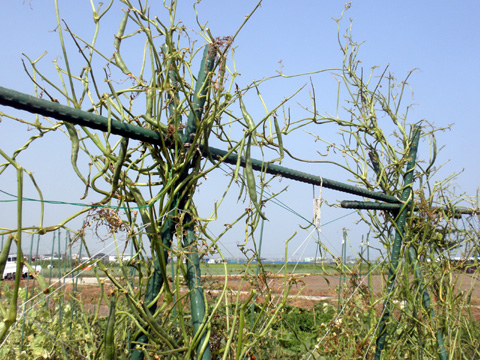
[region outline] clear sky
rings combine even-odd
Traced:
[[[478,65],[480,42],[476,30],[480,6],[478,1],[438,1],[434,2],[404,1],[363,1],[354,1],[341,24],[342,33],[353,19],[353,38],[363,43],[359,55],[367,72],[371,66],[387,67],[401,80],[411,69],[418,69],[408,81],[415,94],[404,101],[416,104],[409,116],[411,123],[425,119],[441,128],[453,123],[452,129],[438,136],[438,145],[445,145],[439,157],[439,163],[447,163],[441,175],[446,176],[453,172],[462,172],[455,181],[459,191],[475,196],[479,183],[478,155],[480,72]],[[345,5],[342,1],[301,0],[297,1],[265,0],[234,42],[237,71],[242,74],[236,81],[242,88],[254,81],[276,74],[282,64],[285,75],[339,67],[342,59],[337,41],[337,24],[330,18],[339,16]],[[54,77],[53,59],[63,59],[58,39],[53,1],[17,1],[1,0],[0,25],[2,32],[2,55],[0,59],[0,85],[33,95],[33,86],[23,69],[21,52],[34,59],[46,51],[41,68]],[[62,134],[48,134],[17,160],[34,174],[47,199],[79,203],[84,190],[70,166],[70,147],[68,139]],[[290,245],[290,255],[308,238],[309,231],[302,230],[299,225],[305,226],[304,220],[272,203],[266,210],[269,220],[265,226],[263,254],[267,257],[283,257],[285,240],[298,231]],[[232,35],[257,1],[204,0],[197,6],[200,22],[208,24],[214,37]],[[72,30],[90,38],[93,30],[90,1],[59,0],[62,15]],[[353,247],[357,250],[364,228],[355,224],[358,215],[351,215],[322,227],[322,240],[336,255],[340,253],[341,229],[347,226]],[[278,199],[307,219],[313,216],[313,195],[312,186],[285,181],[290,189]],[[272,107],[301,86],[310,83],[309,77],[275,80],[260,87],[267,106]],[[321,112],[334,112],[336,104],[336,82],[329,72],[311,76],[317,98],[317,106]],[[9,154],[23,145],[30,132],[4,117],[0,123],[0,147]],[[197,202],[206,217],[224,181],[222,174],[205,181],[200,189]],[[114,34],[118,26],[121,3],[115,0],[114,8],[102,25],[100,42],[107,53],[112,55]],[[348,181],[348,175],[335,167],[317,164],[298,164],[288,161],[287,166],[341,181]],[[294,149],[297,154],[315,159],[316,143],[304,141],[308,136],[302,132],[286,140],[286,145]],[[234,217],[235,212],[237,195],[233,194],[227,199],[217,224],[212,224],[211,231],[217,232]],[[180,1],[178,19],[193,31],[198,30],[192,8],[193,1]],[[48,205],[45,225],[53,225],[67,216],[74,209],[68,206]],[[16,221],[14,204],[0,202],[1,227],[14,227]],[[224,248],[234,255],[239,254],[235,244],[242,242],[242,229],[238,229],[224,239]],[[9,171],[0,176],[0,190],[16,192],[15,172]],[[322,223],[326,224],[352,211],[323,207]],[[263,116],[261,103],[252,92],[246,99],[249,110],[255,118]],[[307,88],[292,103],[292,117],[301,114],[296,102],[310,107]],[[354,198],[348,195],[325,189],[321,193],[329,203]],[[29,204],[25,216],[25,224],[38,224],[38,205]],[[294,255],[315,256],[314,239],[307,239],[305,250],[300,250]],[[336,141],[336,132],[318,127],[318,134]],[[32,119],[32,115],[0,107],[1,111]],[[132,61],[142,53],[129,52],[126,58]],[[37,197],[31,186],[27,186],[26,196]],[[49,245],[41,245],[43,252],[49,252]],[[161,19],[165,13],[153,8]],[[76,221],[71,228],[79,227],[82,222]],[[102,243],[92,245],[100,250]],[[4,194],[0,199],[9,199]]]

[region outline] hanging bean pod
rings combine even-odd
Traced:
[[[255,176],[253,170],[252,162],[250,153],[252,137],[249,136],[246,149],[246,158],[245,173],[246,181],[250,198],[253,204],[263,219],[266,219],[261,210],[259,203],[258,203],[256,187]]]
[[[123,59],[120,54],[120,45],[126,26],[129,14],[129,10],[127,10],[124,15],[120,24],[119,30],[118,31],[115,37],[114,44],[115,50],[116,48],[114,55],[116,64],[124,74],[129,75],[131,75],[131,73],[124,62]]]
[[[255,135],[256,127],[252,117],[251,116],[248,112],[242,99],[241,95],[239,95],[240,107],[242,114],[243,117],[247,124],[248,128],[248,130],[253,138],[253,144],[258,145]]]
[[[115,312],[116,302],[112,299],[110,303],[110,311],[107,323],[105,334],[105,345],[104,360],[112,360],[116,358],[115,349],[114,337],[115,329]]]
[[[239,170],[241,165],[241,161],[242,153],[244,148],[245,142],[245,137],[242,137],[237,154],[237,159],[235,171],[234,176],[234,180],[236,181],[238,177]]]
[[[128,140],[130,140],[126,137],[123,137],[120,144],[120,148],[118,157],[115,166],[114,174],[112,180],[112,188],[111,192],[112,196],[113,196],[118,187],[118,184],[121,172],[122,167],[126,157],[128,146]]]
[[[75,172],[77,175],[87,187],[89,186],[87,181],[83,176],[79,170],[77,166],[77,162],[79,150],[79,140],[77,132],[73,124],[66,122],[64,124],[67,129],[72,144],[71,163]]]
[[[278,144],[280,155],[280,164],[283,159],[284,157],[284,155],[283,140],[281,130],[277,121],[277,120],[276,116],[273,116],[275,128],[277,136]]]

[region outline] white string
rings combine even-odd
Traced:
[[[88,270],[83,268],[83,271],[76,270],[92,260],[92,258],[104,251],[116,243],[117,239],[113,239],[108,245],[104,247],[88,259],[63,276],[59,278],[56,282],[52,283],[47,289],[51,288],[55,285],[62,282],[63,279],[63,284],[62,284],[52,291],[46,296],[39,300],[27,309],[25,309],[26,305],[45,293],[41,292],[29,299],[20,305],[19,308],[25,308],[17,317],[17,319],[14,324],[11,325],[8,333],[0,345],[0,349],[2,348],[15,328],[21,318],[27,318],[27,313],[41,302],[44,301],[55,294],[56,292],[61,290],[66,284],[65,279],[66,278],[72,275],[72,273],[76,272],[78,273],[71,278],[77,278],[84,272]],[[172,212],[176,211],[185,212],[182,210],[177,209],[173,209],[162,216],[161,221]],[[151,223],[140,226],[138,231],[131,235],[140,233],[140,231],[148,227]],[[58,340],[54,335],[48,333],[48,331],[44,329],[39,326],[42,331],[47,332],[49,336],[54,338]],[[100,261],[108,255],[104,254],[101,258],[97,259],[93,264],[95,264]],[[70,346],[61,342],[65,345],[70,348]],[[30,318],[29,320],[34,320]]]
[[[27,309],[24,309],[19,315],[18,313],[17,319],[14,324],[11,325],[9,332],[0,345],[0,349],[1,349],[11,334],[21,318],[25,317],[28,312],[41,302],[46,300],[64,287],[66,283],[64,283],[44,297],[35,303]],[[68,276],[72,274],[76,270],[74,269],[50,285],[46,290],[51,288],[63,280]],[[39,293],[21,304],[18,308],[25,308],[27,304],[43,294],[43,292],[39,292]],[[102,251],[108,248],[115,243],[115,240],[110,243],[110,244],[106,246],[95,254],[93,256],[98,255]],[[76,267],[78,268],[91,260],[91,258]],[[86,270],[82,270],[84,271],[79,272],[75,277],[77,277]],[[103,259],[106,255],[105,254],[102,258],[98,259],[95,263]]]
[[[307,247],[308,244],[306,244],[307,240],[311,237],[312,237],[313,232],[317,230],[314,228],[297,248],[292,255],[291,255],[277,272],[277,274],[281,272],[285,266],[285,264],[288,264],[288,261],[291,260],[301,247],[304,246],[301,254],[302,256],[304,252]],[[280,301],[285,290],[285,286],[279,295],[276,300],[274,307],[276,307]],[[263,330],[266,325],[269,319],[265,319],[265,320],[261,327],[260,328],[259,333]],[[267,283],[269,284],[265,285],[261,291],[263,291],[269,286],[270,286],[274,280],[273,278]],[[293,273],[298,265],[299,261],[299,260],[298,260],[295,265],[293,271]],[[247,352],[250,351],[251,347],[247,348]]]
[[[323,201],[322,194],[323,183],[323,179],[320,175],[320,179],[319,196],[316,198],[314,198],[314,224],[318,232],[321,232],[321,205]]]
[[[373,333],[370,341],[363,358],[362,360],[365,360],[367,356],[369,350],[373,342],[374,337],[380,325],[381,321],[380,321],[383,317],[386,310],[387,310],[387,306],[385,306],[386,303],[390,301],[390,297],[392,296],[393,292],[390,292],[387,296],[386,300],[384,302],[384,306],[380,315],[379,319],[380,319],[377,323],[377,324]],[[397,280],[395,276],[394,283],[394,285]]]
[[[339,313],[337,315],[333,321],[333,322],[337,322],[343,312],[347,307],[346,305],[350,302],[352,298],[360,287],[362,286],[365,279],[367,277],[383,262],[379,262],[364,276],[361,279],[359,283],[352,293],[349,297]],[[306,360],[310,359],[312,355],[312,352],[317,350],[318,349],[320,345],[329,333],[333,327],[329,327],[325,333],[322,337],[318,342],[310,353],[309,356]],[[375,329],[374,335],[375,334],[377,329]],[[377,323],[377,327],[378,329],[378,325]],[[367,352],[368,354],[368,350],[367,348]]]
[[[48,336],[54,340],[57,341],[61,342],[60,343],[68,348],[85,359],[89,359],[89,358],[83,355],[83,354],[76,350],[71,346],[66,343],[59,340],[57,336],[52,335],[49,331],[43,328],[37,321],[32,318],[29,317],[31,316],[26,315],[26,318],[30,321]]]
[[[47,289],[49,289],[63,280],[63,284],[58,287],[48,295],[41,299],[29,308],[21,313],[20,315],[22,315],[30,310],[34,307],[39,303],[45,300],[66,285],[64,280],[68,277],[73,273],[77,272],[78,273],[72,277],[76,279],[85,272],[89,270],[89,269],[81,267],[84,265],[90,262],[93,258],[107,249],[116,243],[117,239],[115,239],[106,246],[105,246],[92,256],[61,277],[55,282],[50,285]],[[23,307],[30,302],[41,295],[42,295],[42,291],[19,306]],[[150,225],[149,223],[139,227],[139,230],[131,235],[137,235],[142,230]],[[104,254],[101,258],[99,258],[93,263],[94,265],[105,258],[108,254]],[[82,268],[82,271],[77,270],[80,268]]]
[[[7,335],[3,341],[0,345],[0,350],[6,342],[18,323],[21,318],[26,317],[27,313],[41,302],[44,301],[55,294],[56,292],[61,290],[66,284],[64,279],[68,277],[83,265],[91,261],[91,259],[100,253],[104,251],[110,247],[117,241],[115,239],[110,243],[104,247],[96,253],[91,257],[66,274],[50,285],[47,289],[49,289],[63,280],[63,284],[62,284],[57,288],[41,299],[39,300],[27,309],[25,309],[26,305],[45,293],[40,292],[36,295],[32,297],[20,305],[18,308],[25,308],[17,317],[17,319],[14,324],[12,324]],[[150,223],[139,227],[139,231],[135,232],[136,235],[143,229],[150,225]],[[84,272],[88,270],[84,269],[78,272],[73,278],[77,278]],[[97,259],[94,264],[101,260],[107,256],[105,253],[101,258]]]
[[[50,285],[46,290],[51,288],[55,285],[62,282],[65,278],[69,277],[73,273],[78,271],[78,273],[74,276],[75,278],[82,274],[83,272],[88,271],[87,268],[83,268],[82,271],[77,270],[86,264],[90,262],[92,258],[93,258],[101,252],[104,251],[110,247],[115,243],[114,239],[110,244],[101,249],[90,258],[86,260],[60,278],[55,282]],[[46,299],[51,296],[60,289],[66,285],[65,281],[61,285],[42,299],[41,299],[27,310],[21,313],[20,316],[27,312],[35,306],[40,302]],[[42,295],[43,292],[40,292],[19,306],[22,307],[32,301],[36,298]],[[101,258],[97,259],[93,264],[95,264],[100,261],[108,255],[104,254]]]

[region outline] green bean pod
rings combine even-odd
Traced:
[[[115,164],[114,174],[112,180],[112,188],[111,192],[112,196],[113,196],[118,187],[118,184],[121,172],[122,167],[126,157],[128,146],[128,140],[129,140],[126,136],[121,139],[119,154],[117,160]]]
[[[93,177],[91,181],[91,186],[95,191],[100,193],[108,197],[110,194],[107,193],[107,192],[100,189],[95,185],[96,180],[102,177],[107,171],[110,167],[111,161],[107,158],[106,157],[104,167],[95,175]]]
[[[251,158],[251,136],[249,136],[248,139],[246,150],[246,158],[245,173],[246,181],[250,197],[252,201],[252,202],[257,203],[257,198],[256,185]]]
[[[116,64],[124,74],[129,75],[131,75],[131,73],[126,65],[123,60],[123,59],[120,54],[120,45],[122,37],[123,37],[127,22],[129,14],[129,10],[127,10],[124,15],[120,24],[119,30],[118,31],[115,37],[114,44],[114,46],[116,50],[114,54]]]
[[[240,106],[240,110],[241,108],[242,115],[247,124],[248,128],[249,131],[254,138],[253,139],[254,144],[256,145],[258,144],[255,137],[256,127],[252,117],[251,116],[248,112],[243,101],[241,96],[239,96]]]
[[[242,137],[237,154],[237,159],[235,171],[234,176],[234,180],[236,181],[238,177],[238,173],[241,165],[241,156],[244,148],[245,142],[245,137]]]
[[[263,219],[266,219],[261,210],[259,203],[258,203],[256,187],[255,176],[253,170],[252,162],[250,153],[252,137],[249,136],[246,149],[246,157],[245,174],[247,186],[250,198],[253,204]]]
[[[83,176],[79,170],[77,166],[77,162],[79,149],[79,140],[77,132],[73,124],[66,122],[64,122],[65,127],[66,127],[72,143],[71,163],[75,172],[77,175],[83,182],[87,187],[89,186],[87,181]]]
[[[283,140],[281,130],[277,121],[277,120],[276,116],[273,116],[275,128],[277,136],[278,144],[280,155],[280,164],[283,159],[284,157],[284,155]]]
[[[112,360],[116,358],[115,349],[114,337],[115,329],[115,310],[116,304],[113,298],[110,303],[110,311],[107,323],[105,334],[105,345],[104,360]]]
[[[152,78],[147,89],[145,94],[146,96],[146,115],[147,115],[151,118],[153,115],[153,110],[155,91],[154,87],[155,85],[154,83],[155,77],[152,77]]]
[[[241,184],[240,193],[239,191],[238,202],[241,198],[245,187],[245,182],[242,178]],[[245,167],[244,169],[244,178],[245,176]]]

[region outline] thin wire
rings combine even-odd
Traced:
[[[307,236],[304,240],[297,248],[290,258],[291,259],[301,247],[305,244],[305,246],[303,251],[305,251],[306,247],[306,241],[311,237],[313,232],[317,230],[316,229],[315,227]],[[281,297],[282,298],[285,291],[285,287],[284,287],[279,295],[276,300],[274,307],[276,307],[280,301]],[[259,330],[261,332],[264,328],[266,325],[269,319],[265,319]],[[265,285],[261,291],[263,291],[274,281],[273,277],[268,283],[269,284]],[[277,274],[281,272],[285,266],[285,262],[277,272]],[[294,267],[294,271],[295,270],[298,264],[299,260],[298,260]],[[247,350],[247,352],[251,349],[251,345]],[[288,258],[286,262],[288,265]],[[252,305],[249,306],[253,306],[253,303]]]
[[[97,255],[101,252],[109,248],[113,244],[114,244],[116,240],[113,241],[91,257],[80,264],[77,267],[58,279],[58,280],[50,285],[47,289],[49,289],[55,285],[62,282],[66,278],[70,276],[75,272],[79,272],[74,277],[76,278],[86,271],[89,271],[85,268],[83,268],[82,271],[78,271],[77,269],[84,265],[88,263]],[[64,281],[60,286],[43,298],[21,313],[20,312],[20,316],[29,311],[39,303],[51,296],[65,286],[66,284]],[[42,291],[25,302],[21,305],[22,307],[36,298],[40,296],[42,293]],[[97,263],[107,256],[105,253],[101,258],[97,259],[93,264]]]
[[[26,317],[28,312],[41,302],[44,301],[55,294],[56,292],[61,290],[66,284],[64,281],[60,286],[43,298],[38,301],[27,309],[25,309],[27,304],[35,299],[40,296],[43,292],[39,293],[20,305],[20,308],[24,308],[23,312],[19,314],[18,318]],[[63,280],[70,275],[79,270],[74,270],[79,268],[83,265],[91,261],[93,257],[99,254],[106,249],[112,246],[117,240],[113,240],[113,241],[93,255],[93,256],[86,260],[75,268],[62,277],[58,279],[59,280],[52,284],[46,289],[49,289]],[[10,328],[9,332],[1,344],[0,345],[1,349],[19,322],[18,319]],[[138,228],[140,229],[134,234],[138,234],[142,230],[150,225],[150,223],[144,225]],[[74,277],[75,278],[79,277],[83,272],[87,271],[85,268],[83,271],[79,271]],[[105,254],[94,263],[97,263],[108,255]],[[168,213],[163,216],[164,217],[168,215]]]
[[[90,359],[81,353],[76,350],[71,346],[64,342],[59,340],[57,336],[53,335],[47,330],[42,327],[39,323],[28,315],[26,315],[27,320],[32,322],[33,323],[42,331],[48,336],[56,341],[58,341],[63,345],[64,345],[71,350],[85,359]]]
[[[35,303],[27,309],[25,309],[21,312],[17,318],[19,319],[26,316],[28,312],[41,302],[44,301],[55,294],[56,292],[61,290],[66,284],[65,281],[64,283],[44,297]],[[11,327],[9,332],[2,343],[0,344],[0,348],[2,348],[17,324],[20,322],[17,320]],[[20,305],[20,309],[26,307],[26,304],[32,301],[44,293],[40,291],[39,293]],[[76,267],[77,268],[86,263],[90,261],[94,256],[99,254],[100,252],[109,247],[116,241],[114,239],[109,245],[105,247],[83,263]],[[49,289],[75,271],[76,270],[72,270],[66,275],[62,277],[57,281],[51,284],[47,289]],[[75,276],[77,277],[86,270],[81,271]],[[98,259],[95,263],[103,259],[106,255],[105,254],[102,258]]]
[[[38,202],[47,204],[58,205],[67,205],[83,207],[96,208],[104,208],[124,210],[135,209],[144,209],[149,208],[155,204],[161,198],[159,198],[154,202],[150,204],[142,206],[133,207],[125,206],[102,205],[100,204],[86,204],[82,203],[68,202],[53,200],[44,200],[22,197],[22,201]],[[7,192],[0,189],[0,193],[16,198],[12,200],[0,200],[0,203],[17,202],[18,197],[15,195]]]
[[[374,337],[379,327],[384,314],[387,309],[387,306],[384,306],[381,313],[379,318],[380,320],[378,321],[374,331],[372,334],[371,340],[370,341],[363,358],[362,360],[365,360],[368,354],[368,352],[373,342]],[[388,302],[393,294],[393,292],[390,292],[387,296],[386,301]],[[394,282],[395,283],[396,281],[396,277]]]
[[[28,314],[28,312],[41,302],[44,301],[62,289],[66,284],[65,282],[57,288],[42,299],[38,301],[34,304],[20,313],[18,317],[21,318],[26,318],[30,321],[34,322],[37,327],[38,327],[49,336],[59,341],[57,337],[53,335],[43,328],[34,320]],[[15,327],[20,321],[18,320],[12,325],[8,334],[0,346],[1,349],[5,343],[8,339]],[[93,257],[109,247],[116,241],[114,241],[95,254],[90,258],[83,263],[77,266],[78,268],[91,260]],[[66,275],[62,277],[56,282],[51,284],[47,289],[49,289],[66,278],[69,275],[77,270],[73,270]],[[20,305],[20,308],[24,307],[28,302],[32,301],[43,293],[39,293],[27,301]],[[70,346],[64,342],[60,341],[61,343],[65,345],[76,353],[87,359],[87,358]],[[77,277],[84,272],[88,270],[85,269],[73,277]],[[99,261],[103,259],[107,255],[104,255],[93,264],[95,264]]]
[[[365,279],[367,277],[380,265],[383,263],[377,263],[371,270],[371,271],[361,278],[361,280],[357,286],[347,300],[345,304],[337,315],[333,321],[334,322],[338,321],[341,315],[347,307],[348,306],[346,306],[361,286],[362,286]],[[318,342],[310,353],[309,356],[306,360],[310,359],[312,355],[312,352],[318,349],[320,345],[329,333],[333,327],[329,327],[325,333],[322,337]],[[377,329],[375,329],[374,335],[375,333]],[[378,329],[378,325],[377,323],[377,327]],[[368,354],[368,350],[367,348],[367,352]]]
[[[154,203],[143,206],[133,207],[116,206],[95,204],[76,203],[59,201],[34,199],[25,197],[22,197],[22,201],[40,202],[43,203],[57,205],[66,205],[96,208],[104,208],[128,210],[129,209],[144,209],[153,206],[158,199]],[[311,236],[314,231],[319,229],[310,221],[284,203],[277,199],[274,198],[270,200],[277,205],[294,214],[301,218],[309,224],[314,226],[314,230],[309,234],[290,257],[290,259],[297,253],[303,245],[302,255],[306,249],[304,245]],[[44,298],[23,311],[20,315],[24,317],[27,316],[27,313],[40,302],[51,296],[65,286],[65,282],[60,286]],[[0,189],[0,192],[14,198],[14,200],[0,200],[0,202],[13,202],[17,201],[18,197]],[[18,322],[17,320],[12,326],[8,334],[0,346],[1,349],[5,343]],[[49,286],[50,288],[72,274],[76,270],[72,270],[57,281]],[[355,211],[338,218],[324,224],[324,226],[357,212]],[[42,294],[39,293],[22,304],[21,307],[32,301]],[[102,251],[115,243],[115,240],[94,255],[98,255]],[[78,266],[77,268],[85,264],[91,260],[91,258]],[[78,272],[74,277],[76,278],[85,271]],[[284,263],[277,273],[283,270],[285,265]],[[277,300],[278,304],[285,288],[282,292]],[[294,271],[297,268],[299,261],[297,261],[294,267]],[[95,263],[107,256],[105,254],[102,258],[98,259]],[[264,192],[268,195],[271,196],[268,192]],[[270,283],[274,280],[272,279]]]

